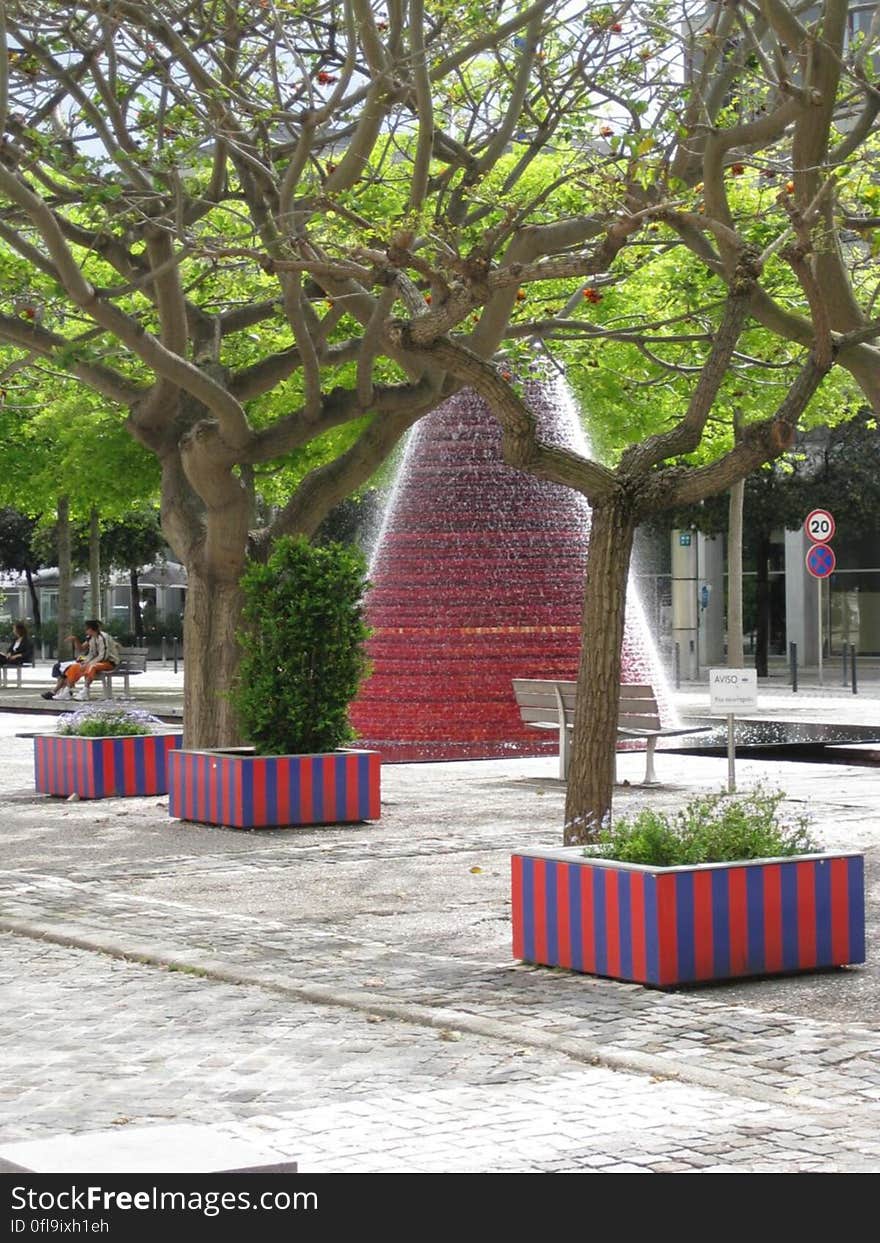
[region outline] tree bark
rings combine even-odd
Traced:
[[[57,508],[57,536],[59,581],[57,623],[58,627],[57,653],[58,659],[67,659],[71,655],[64,641],[71,631],[71,590],[72,570],[69,501],[68,496],[58,497]]]
[[[90,606],[90,617],[103,621],[103,611],[101,607],[101,583],[100,530],[99,513],[97,508],[93,506],[90,512],[89,545]]]
[[[141,604],[138,567],[133,566],[129,569],[132,624],[133,631],[137,644],[140,645],[144,635],[143,626],[143,614]]]
[[[587,564],[574,733],[578,745],[573,745],[567,791],[564,840],[567,845],[591,842],[610,813],[612,802],[627,587],[636,520],[629,504],[619,495],[593,506]]]
[[[39,632],[41,628],[41,615],[39,598],[33,578],[33,573],[31,567],[26,565],[24,571],[28,587],[32,608],[33,628],[35,632]]]
[[[235,635],[240,616],[242,597],[237,581],[224,580],[204,571],[203,567],[189,567],[184,624],[184,747],[198,749],[238,745],[242,742],[237,721],[228,697],[238,669],[239,650]]]

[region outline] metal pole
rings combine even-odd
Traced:
[[[163,668],[167,667],[166,635],[165,637],[164,633],[161,637],[161,659]]]
[[[795,694],[798,689],[797,649],[797,644],[791,641],[789,648],[791,675],[792,690]]]
[[[857,677],[856,654],[856,648],[854,644],[850,644],[851,667],[852,689],[852,694],[857,694]]]
[[[847,645],[844,641],[842,645],[842,684],[844,688],[849,684],[847,662]]]
[[[735,770],[735,742],[734,738],[735,730],[735,719],[733,714],[727,714],[727,728],[728,732],[727,743],[728,767],[728,793],[734,793],[736,789]]]
[[[677,641],[674,645],[674,679],[676,689],[680,689],[680,645]]]
[[[178,640],[175,636],[174,640],[173,653],[173,672],[177,675],[178,669]]]
[[[818,682],[821,687],[823,683],[823,598],[823,580],[818,578],[817,583],[818,590],[817,593],[817,628],[818,650]]]

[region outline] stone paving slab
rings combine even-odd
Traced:
[[[126,1128],[210,1125],[217,1139],[257,1146],[298,1162],[301,1172],[519,1171],[876,1171],[880,1166],[875,1114],[862,1111],[805,1110],[800,1099],[769,1103],[683,1082],[574,1063],[564,1054],[446,1028],[440,1030],[302,1002],[290,997],[5,934],[0,937],[0,1039],[8,1052],[0,1100],[0,1158],[27,1152],[16,1144],[64,1132],[119,1131],[121,1146]]]

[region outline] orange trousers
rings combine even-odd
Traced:
[[[66,670],[64,675],[69,686],[73,687],[78,680],[84,676],[89,685],[96,676],[102,672],[110,670],[115,667],[111,662],[99,661],[87,667],[77,663]]]

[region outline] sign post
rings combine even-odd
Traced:
[[[804,532],[812,544],[806,555],[806,567],[809,573],[817,579],[817,628],[818,650],[818,684],[823,686],[823,598],[822,579],[827,577],[833,572],[836,562],[835,555],[828,542],[834,537],[836,526],[833,516],[828,510],[816,509],[809,513],[804,523]]]
[[[709,671],[710,698],[710,711],[712,715],[722,714],[727,716],[728,791],[732,793],[736,791],[735,768],[735,713],[744,709],[755,709],[757,705],[757,675],[754,669],[738,669],[716,668]]]

